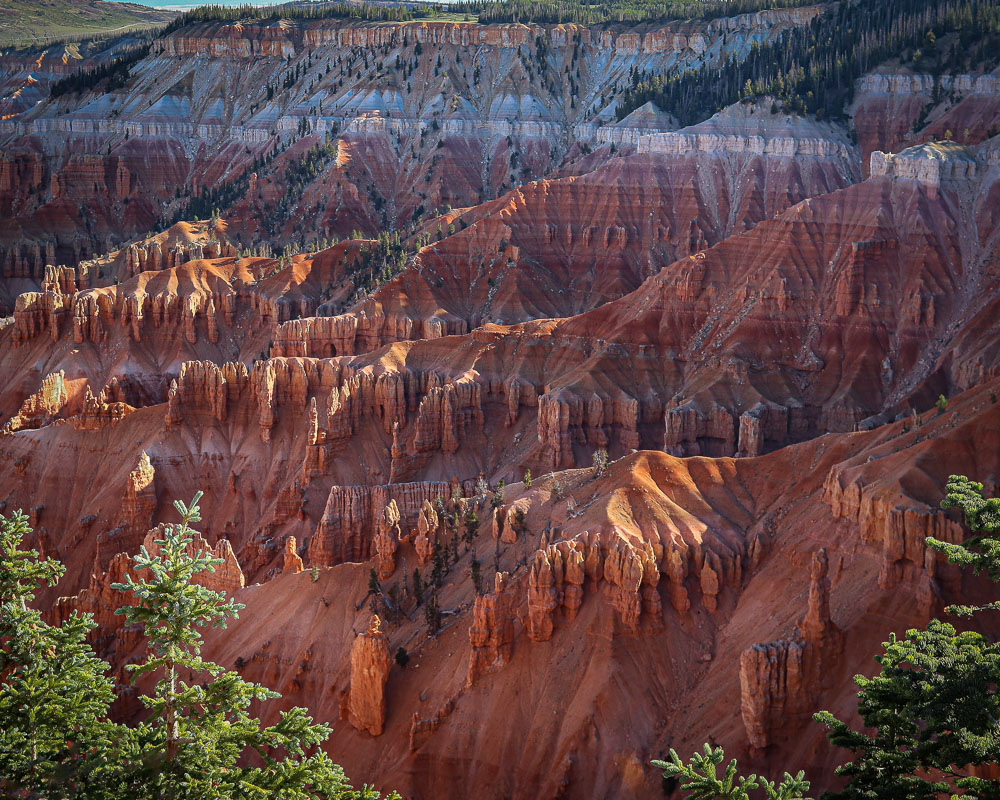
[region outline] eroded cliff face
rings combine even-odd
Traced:
[[[855,99],[850,111],[863,157],[864,169],[868,168],[871,153],[875,151],[898,152],[906,147],[953,137],[962,144],[982,143],[996,134],[996,121],[1000,112],[1000,74],[980,74],[935,75],[907,72],[894,72],[877,70],[859,79]]]
[[[599,447],[617,457],[637,448],[660,449],[677,456],[754,456],[827,432],[869,427],[930,404],[938,391],[966,388],[997,373],[995,351],[982,345],[995,266],[996,230],[991,228],[992,173],[985,169],[935,183],[895,173],[810,198],[747,231],[666,267],[625,298],[571,319],[476,327],[471,333],[428,329],[401,300],[393,325],[366,310],[391,295],[388,288],[340,316],[283,321],[281,309],[307,309],[323,283],[345,279],[335,264],[353,251],[342,246],[282,264],[261,257],[203,259],[138,275],[116,286],[82,290],[82,271],[50,269],[43,293],[23,295],[12,325],[0,332],[14,344],[3,357],[14,392],[6,393],[7,432],[55,429],[71,449],[82,448],[88,432],[109,431],[126,421],[147,431],[136,438],[157,463],[155,441],[183,442],[191,426],[219,426],[225,443],[197,469],[224,488],[225,518],[211,529],[214,536],[230,535],[254,579],[282,572],[286,538],[295,536],[298,555],[323,566],[378,557],[379,571],[390,576],[401,558],[399,542],[417,528],[422,506],[469,492],[481,472],[496,478],[584,466]],[[612,567],[623,613],[636,625],[649,598],[632,583],[644,556],[621,552]],[[560,567],[549,553],[536,566],[540,610],[560,594]],[[711,559],[696,572],[709,597],[726,576]],[[22,472],[38,475],[31,454],[14,441]],[[426,276],[426,266],[417,261],[398,285]],[[41,377],[32,365],[42,352],[53,371]],[[80,504],[66,511],[66,521],[92,514]],[[426,564],[433,540],[429,537],[415,560]],[[548,612],[538,612],[536,630],[544,638]],[[302,351],[262,360],[270,339],[272,353]],[[964,244],[975,229],[980,245],[970,249]],[[691,568],[674,562],[683,582]],[[505,520],[504,541],[517,536]],[[962,162],[978,164],[976,151]]]
[[[820,10],[816,7],[732,17],[699,24],[674,24],[640,33],[600,28],[448,23],[362,24],[331,21],[294,24],[191,24],[155,42],[123,90],[44,99],[55,54],[38,53],[37,79],[25,76],[26,64],[11,63],[0,106],[8,111],[0,118],[0,263],[5,275],[39,280],[45,264],[74,264],[117,249],[219,182],[233,186],[231,219],[239,223],[235,234],[246,246],[261,241],[280,243],[405,227],[444,206],[468,207],[580,159],[572,140],[600,146],[633,146],[639,136],[663,125],[613,124],[615,97],[633,69],[660,72],[748,54],[755,43],[770,41],[790,26],[807,24]],[[298,158],[329,137],[337,137],[336,155],[324,159],[295,197],[288,194],[288,180],[300,172]],[[71,54],[59,69],[90,65]],[[317,223],[305,229],[300,210],[316,215]],[[114,51],[87,57],[111,59]]]
[[[791,719],[804,720],[812,714],[823,688],[829,688],[831,667],[841,655],[844,635],[831,618],[827,551],[822,547],[814,553],[811,565],[808,610],[791,638],[756,644],[740,655],[741,712],[752,756],[760,757],[765,753],[773,731],[779,729]]]
[[[360,387],[358,412],[348,448],[317,459],[321,410],[351,361],[300,359],[262,361],[250,371],[195,362],[183,369],[172,402],[139,409],[101,433],[122,444],[140,435],[159,450],[140,454],[117,491],[122,523],[140,529],[168,511],[156,501],[208,483],[206,538],[229,532],[216,548],[227,564],[217,583],[249,606],[228,637],[211,637],[210,657],[240,663],[247,677],[267,682],[328,720],[345,715],[360,732],[339,735],[331,753],[352,771],[416,793],[458,790],[453,770],[433,766],[464,740],[463,783],[512,762],[530,776],[507,787],[516,796],[549,788],[587,797],[632,775],[636,796],[657,796],[658,781],[629,771],[632,755],[641,763],[669,746],[696,748],[707,731],[730,751],[764,767],[786,758],[808,759],[819,782],[827,779],[834,755],[816,756],[821,733],[809,726],[809,712],[818,706],[850,708],[850,675],[866,667],[886,628],[919,623],[969,587],[922,545],[926,535],[956,541],[959,523],[937,508],[941,484],[950,471],[996,476],[997,380],[953,397],[945,414],[925,413],[862,433],[829,436],[754,459],[682,458],[647,451],[616,460],[604,477],[582,467],[509,484],[495,515],[469,480],[371,484],[371,460],[379,450],[400,450],[399,421],[416,428],[429,385],[419,374],[401,382],[399,393]],[[50,445],[65,453],[93,434],[70,425],[51,424],[3,437],[5,463],[21,472],[14,486],[34,486],[32,506],[44,550],[63,557],[84,551],[103,519],[83,520],[68,541],[44,474],[57,468],[44,457]],[[470,509],[478,516],[438,594],[445,629],[429,638],[420,612],[365,631],[369,567],[396,608],[413,605],[412,570],[419,565],[427,581],[434,541],[451,542]],[[120,600],[108,587],[122,577],[131,545],[102,565],[114,537],[97,536],[96,564],[76,597],[58,601],[56,615],[76,608],[97,612],[102,651],[124,660],[137,645],[110,613]],[[617,760],[595,773],[567,756],[554,780],[546,753],[598,754],[592,731],[598,719],[616,727]],[[501,432],[530,414],[500,394],[482,410]],[[202,460],[196,475],[181,454],[190,441],[242,442]],[[492,438],[460,442],[447,464],[456,467]],[[531,730],[533,745],[496,748],[497,735]],[[473,558],[494,582],[478,595],[469,576]],[[404,645],[412,666],[393,672],[388,655]],[[708,706],[682,699],[696,684],[708,693]],[[718,707],[742,708],[741,714],[720,725]],[[638,707],[628,701],[639,685],[652,699]],[[384,755],[401,742],[405,756],[393,765]],[[243,570],[251,570],[260,584],[241,590]],[[36,452],[26,464],[14,458],[24,444]],[[489,718],[492,733],[468,735]],[[420,474],[434,474],[433,455]],[[340,477],[354,469],[354,486]]]
[[[549,27],[541,57],[537,30],[525,26],[411,25],[200,26],[164,39],[121,92],[89,98],[89,112],[64,100],[9,119],[0,169],[2,263],[0,297],[12,314],[0,327],[0,480],[3,509],[25,508],[36,530],[31,545],[67,563],[67,576],[39,600],[58,620],[75,609],[96,613],[95,644],[119,668],[135,656],[140,639],[113,614],[130,556],[174,519],[170,501],[204,490],[201,546],[225,560],[210,581],[248,606],[225,634],[210,633],[206,654],[339,726],[329,752],[350,773],[418,798],[498,792],[511,797],[660,797],[660,777],[643,765],[669,747],[692,752],[708,738],[767,775],[803,763],[817,788],[831,787],[835,757],[808,718],[817,707],[853,714],[851,675],[867,670],[886,632],[924,623],[950,601],[980,589],[926,548],[925,537],[959,541],[960,521],[937,507],[948,473],[968,473],[997,493],[1000,361],[997,155],[991,144],[894,146],[881,132],[855,144],[838,126],[741,104],[683,131],[648,107],[618,125],[606,124],[615,86],[634,66],[660,69],[724,57],[812,16],[815,9],[633,32]],[[228,219],[179,223],[121,246],[104,229],[149,231],[145,209],[179,208],[191,192],[248,173]],[[316,241],[281,257],[250,244],[309,232]],[[908,88],[867,77],[861,98],[928,90],[916,77]],[[542,75],[559,70],[589,101],[574,105]],[[988,98],[995,88],[957,79],[955,91]],[[311,145],[328,143],[311,168],[301,167]],[[395,224],[400,242],[366,237]],[[84,238],[74,226],[83,208],[93,224]],[[927,411],[941,392],[950,397],[945,413]],[[266,98],[276,74],[291,85]]]
[[[983,432],[996,430],[998,407],[988,396],[993,384],[953,399],[947,415],[922,414],[919,431],[899,422],[865,433],[828,437],[756,459],[679,458],[644,452],[617,461],[602,479],[588,469],[567,471],[506,488],[505,507],[527,508],[515,539],[493,538],[487,517],[446,578],[438,602],[449,614],[438,637],[427,637],[420,619],[384,625],[388,648],[378,647],[380,668],[359,673],[370,639],[350,634],[367,626],[367,610],[352,611],[346,624],[327,620],[331,581],[339,577],[359,601],[364,600],[368,564],[335,566],[315,584],[276,579],[248,596],[260,612],[295,592],[294,612],[312,620],[298,636],[260,632],[243,650],[269,638],[269,658],[248,668],[251,675],[290,676],[304,649],[331,668],[306,670],[307,686],[326,680],[334,692],[310,695],[336,716],[341,689],[354,705],[356,684],[372,697],[369,729],[351,712],[365,732],[340,738],[334,753],[355,770],[380,768],[385,782],[416,793],[448,791],[512,762],[528,774],[505,787],[516,796],[559,792],[591,797],[629,777],[630,753],[642,763],[667,746],[696,749],[708,732],[729,751],[763,769],[791,756],[809,764],[819,781],[828,780],[836,755],[819,746],[824,735],[808,719],[819,706],[850,713],[851,675],[871,668],[870,658],[888,629],[916,624],[971,587],[917,555],[891,585],[879,583],[884,543],[834,503],[829,486],[846,473],[856,474],[861,493],[882,492],[888,507],[924,507],[921,535],[937,535],[954,522],[934,507],[941,482]],[[580,764],[570,753],[599,755],[593,726],[614,730],[615,753],[603,772]],[[467,573],[473,558],[488,565],[499,542],[496,584],[477,596]],[[997,466],[991,439],[971,466],[981,474],[996,475]],[[461,780],[434,765],[462,743]],[[385,671],[387,653],[404,644],[412,659],[406,669]],[[658,777],[640,775],[632,786],[637,797],[658,796]],[[383,761],[392,741],[409,742],[409,753],[394,767]],[[416,564],[415,543],[399,541],[395,558]],[[237,652],[221,636],[211,643],[220,655]],[[557,776],[539,752],[560,754]],[[496,742],[505,731],[530,731],[530,745],[522,735]],[[719,720],[721,707],[743,708],[733,719]],[[388,703],[382,713],[380,688],[387,673]],[[640,685],[650,700],[636,706],[633,694]],[[398,569],[382,586],[403,585]],[[933,585],[934,605],[922,606]]]

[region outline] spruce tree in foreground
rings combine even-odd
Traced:
[[[836,770],[849,781],[844,789],[829,796],[835,800],[931,800],[943,794],[1000,797],[1000,781],[971,778],[970,767],[995,763],[1000,755],[1000,708],[996,689],[1000,676],[1000,651],[976,631],[959,633],[950,625],[933,619],[926,630],[910,629],[902,640],[891,633],[883,654],[875,657],[882,670],[874,677],[855,676],[863,728],[857,731],[824,710],[814,717],[830,728],[829,741],[852,752],[852,760]]]
[[[685,763],[672,748],[669,752],[670,761],[651,761],[652,765],[662,770],[665,778],[682,780],[681,790],[690,793],[690,797],[696,800],[710,800],[717,797],[726,800],[750,800],[750,791],[763,788],[768,800],[810,800],[803,795],[810,790],[810,783],[804,779],[804,771],[799,771],[795,777],[786,772],[779,785],[755,774],[744,777],[739,774],[737,761],[733,758],[720,776],[717,769],[726,758],[723,748],[704,744],[704,754],[694,753],[690,763]]]
[[[830,796],[836,800],[928,800],[943,795],[1000,798],[1000,780],[974,777],[970,774],[978,767],[996,764],[1000,759],[1000,647],[977,632],[957,632],[953,626],[934,619],[925,630],[909,630],[901,641],[892,634],[883,654],[876,657],[882,671],[870,680],[858,675],[859,709],[865,728],[874,730],[874,735],[854,730],[825,711],[814,716],[829,727],[831,743],[850,750],[854,759],[837,770],[850,780],[844,790]],[[983,485],[953,474],[948,480],[943,508],[960,508],[973,536],[958,545],[927,538],[927,546],[945,554],[952,563],[988,574],[995,581],[1000,580],[1000,499],[983,497]],[[996,602],[981,606],[950,606],[947,611],[963,616],[1000,607]]]
[[[198,492],[190,505],[174,502],[183,522],[168,526],[154,556],[144,547],[133,560],[138,580],[129,575],[126,582],[115,587],[132,594],[137,605],[120,608],[128,623],[143,625],[148,641],[148,658],[143,663],[130,666],[135,680],[150,674],[159,678],[152,693],[141,698],[153,715],[140,729],[149,797],[215,800],[253,798],[337,800],[379,797],[368,789],[353,792],[342,770],[318,746],[330,736],[327,724],[314,724],[304,708],[283,712],[277,724],[267,727],[246,712],[252,701],[278,698],[278,694],[200,657],[203,627],[222,627],[244,607],[191,580],[222,562],[203,552],[191,553],[193,537],[190,524],[200,521]]]
[[[928,545],[947,556],[949,562],[964,567],[971,568],[976,575],[984,572],[995,582],[1000,581],[1000,498],[984,498],[982,484],[970,480],[966,477],[952,475],[946,485],[946,496],[941,505],[945,508],[957,508],[962,511],[965,523],[974,535],[961,544],[950,544],[932,538],[928,539]],[[968,616],[979,611],[1000,610],[1000,601],[980,606],[950,606],[947,610],[960,616]]]
[[[60,626],[48,625],[31,605],[40,586],[54,586],[66,569],[53,559],[40,559],[37,551],[21,549],[23,539],[30,531],[26,515],[16,510],[9,519],[0,517],[0,726],[0,796],[63,798],[78,797],[96,798],[113,797],[117,771],[108,756],[129,731],[108,721],[108,709],[114,697],[111,681],[105,674],[109,666],[95,655],[85,640],[94,623],[90,615],[73,614]]]

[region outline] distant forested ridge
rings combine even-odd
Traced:
[[[164,35],[190,24],[200,22],[231,22],[251,20],[266,20],[289,19],[293,20],[356,19],[371,21],[408,21],[414,19],[414,14],[408,7],[401,5],[380,5],[361,3],[338,2],[334,3],[318,3],[314,6],[306,5],[264,7],[251,5],[230,6],[212,5],[199,6],[178,16],[163,31]]]
[[[694,124],[737,101],[772,96],[788,110],[834,119],[843,118],[852,99],[856,79],[882,63],[894,58],[916,70],[940,74],[972,70],[992,71],[1000,62],[1000,0],[842,0],[807,25],[787,30],[774,44],[754,45],[749,55],[740,62],[734,54],[724,65],[706,65],[692,71],[662,76],[633,71],[630,84],[615,109],[619,120],[649,101],[677,117],[682,125]]]
[[[439,14],[463,15],[470,21],[482,23],[520,23],[553,24],[574,23],[587,25],[692,19],[710,19],[770,9],[799,7],[813,4],[812,0],[601,0],[595,3],[585,3],[578,0],[464,0],[446,5],[437,5],[432,3],[395,6],[348,2],[274,7],[258,7],[247,5],[229,7],[214,5],[198,7],[180,16],[167,28],[168,32],[193,22],[279,19],[304,19],[351,18],[375,21],[404,21],[435,16]]]
[[[710,19],[779,8],[790,8],[814,4],[807,0],[605,0],[591,4],[562,0],[472,0],[448,5],[449,10],[466,13],[477,18],[480,23],[530,23],[551,24],[574,23],[589,25],[622,22],[663,21],[682,19]]]

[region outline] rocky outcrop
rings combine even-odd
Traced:
[[[91,342],[99,344],[105,343],[117,324],[132,341],[139,342],[152,333],[165,329],[177,331],[188,344],[197,344],[200,330],[211,343],[219,343],[220,325],[232,325],[237,308],[238,294],[229,282],[231,269],[208,272],[198,276],[205,287],[178,293],[176,280],[155,280],[147,273],[127,290],[118,285],[78,290],[77,283],[90,283],[90,275],[98,270],[92,262],[82,262],[78,270],[47,266],[41,292],[29,292],[19,295],[15,303],[13,345],[19,346],[45,332],[56,342],[64,332],[63,319],[72,320],[73,343]],[[197,265],[182,268],[197,271]]]
[[[56,258],[55,244],[51,241],[34,239],[29,242],[16,242],[4,247],[0,247],[0,275],[5,278],[27,278],[42,281],[46,266],[55,262]],[[30,182],[20,185],[28,188]],[[0,121],[0,127],[4,122]]]
[[[740,659],[741,712],[751,750],[759,756],[763,754],[770,740],[770,735],[774,725],[780,724],[783,715],[791,716],[791,709],[787,706],[796,706],[807,682],[804,677],[803,654],[805,645],[802,641],[781,640],[773,642],[758,644],[743,652]]]
[[[119,422],[135,409],[131,405],[119,400],[109,400],[107,388],[101,392],[99,396],[95,397],[88,384],[84,392],[83,406],[81,413],[72,417],[73,425],[79,430],[97,430],[114,425]]]
[[[664,54],[704,55],[710,40],[721,35],[739,32],[756,38],[767,32],[808,23],[818,12],[819,6],[793,9],[771,10],[714,19],[692,31],[690,27],[674,23],[646,33],[620,32],[571,24],[552,26],[505,24],[480,25],[474,22],[421,21],[390,25],[311,23],[299,26],[282,28],[260,25],[232,25],[212,23],[191,26],[173,33],[162,42],[160,52],[167,57],[198,56],[212,58],[287,58],[295,56],[304,48],[396,48],[408,40],[430,47],[528,48],[541,41],[556,49],[572,49],[574,45],[608,51],[618,56]]]
[[[123,261],[125,274],[130,277],[144,272],[168,270],[196,260],[235,257],[236,249],[228,242],[210,238],[205,241],[175,242],[170,244],[167,236],[165,242],[157,238],[130,244],[114,256]],[[81,262],[81,267],[87,266],[90,262]]]
[[[662,625],[662,609],[657,587],[660,575],[658,564],[663,559],[664,548],[657,542],[645,541],[637,544],[622,537],[616,537],[608,548],[604,563],[605,589],[609,594],[625,630],[630,633],[639,633],[641,621],[645,620],[649,629],[658,630]],[[714,603],[714,596],[704,593],[706,607]],[[705,550],[706,561],[711,557],[718,558],[712,550]]]
[[[110,563],[119,553],[134,553],[143,541],[151,527],[157,504],[156,488],[154,484],[155,476],[155,469],[151,460],[144,450],[139,456],[135,467],[128,475],[120,512],[115,527],[103,531],[97,536],[94,572],[98,573],[109,568]]]
[[[842,654],[843,634],[831,618],[829,602],[830,587],[826,550],[821,548],[814,554],[810,569],[810,588],[807,612],[793,638],[758,644],[743,652],[740,659],[741,711],[751,751],[759,755],[764,753],[771,740],[771,732],[791,719],[810,715],[815,709],[815,699],[829,679],[830,668]]]
[[[573,444],[586,445],[591,451],[608,447],[612,442],[626,452],[639,446],[638,426],[642,418],[639,400],[622,392],[613,397],[592,392],[589,396],[566,390],[549,391],[538,397],[538,438],[544,463],[552,469],[576,466],[573,450]]]
[[[416,530],[411,534],[419,565],[424,566],[431,561],[438,539],[438,534],[441,524],[439,516],[430,501],[425,501],[418,514]]]
[[[514,631],[511,598],[508,592],[509,576],[507,572],[500,572],[495,575],[493,591],[477,596],[474,602],[469,637],[472,649],[470,655],[466,686],[470,687],[483,675],[499,670],[509,662],[513,651]]]
[[[753,407],[739,416],[738,425],[738,442],[737,457],[754,457],[764,454],[766,439],[780,443],[786,440],[788,433],[788,409],[775,404],[765,403],[756,403]]]
[[[77,292],[77,271],[68,267],[47,265],[45,271],[42,283],[42,293],[48,293],[59,294],[70,297],[74,296]]]
[[[289,536],[285,542],[282,560],[282,565],[281,570],[282,574],[295,574],[303,571],[304,567],[303,562],[297,551],[297,539],[293,536]]]
[[[355,728],[375,736],[382,734],[386,717],[386,703],[385,688],[391,663],[387,637],[381,630],[381,622],[377,616],[373,616],[367,630],[356,637],[350,651],[350,684],[348,704],[348,719]]]
[[[687,402],[678,406],[667,408],[664,413],[664,431],[663,450],[672,455],[682,456],[709,455],[714,456],[731,455],[735,452],[736,427],[732,414],[723,406],[713,403],[707,408],[700,408],[696,402]],[[759,442],[755,445],[759,448]]]
[[[354,355],[357,351],[356,342],[361,316],[354,313],[329,317],[319,317],[315,316],[283,322],[278,325],[271,347],[271,357],[299,356],[328,357],[342,355]]]
[[[400,526],[401,518],[399,510],[395,500],[390,500],[379,517],[374,542],[376,557],[376,570],[380,579],[389,579],[395,571],[395,555],[402,537],[402,532]]]
[[[98,343],[104,343],[115,320],[116,301],[118,296],[117,291],[107,290],[95,290],[77,295],[72,305],[73,337],[74,343],[81,344],[87,341]]]
[[[874,177],[884,176],[918,181],[928,186],[936,189],[945,181],[970,181],[975,179],[977,172],[977,163],[970,150],[951,142],[942,142],[911,147],[897,154],[885,153],[877,150],[872,152],[870,160],[870,174]]]
[[[236,406],[244,396],[249,396],[250,374],[245,364],[229,362],[220,366],[210,361],[191,361],[182,363],[178,377],[172,380],[168,391],[166,423],[168,428],[178,426],[197,414],[206,412],[219,421],[226,421],[230,408]]]
[[[58,341],[61,332],[60,324],[64,317],[70,314],[76,295],[75,286],[71,286],[72,292],[64,293],[60,284],[46,281],[46,290],[39,292],[28,292],[18,296],[14,307],[12,343],[16,348],[47,331],[53,341]]]
[[[949,75],[945,74],[939,75],[904,73],[889,74],[883,73],[870,73],[859,79],[857,90],[860,94],[870,95],[883,94],[931,94],[936,90],[947,93],[956,92],[966,94],[1000,95],[1000,77],[989,74],[974,75],[970,74]]]
[[[428,738],[432,733],[438,729],[443,721],[455,711],[456,697],[449,697],[434,713],[425,716],[418,712],[414,712],[411,717],[411,722],[409,730],[409,749],[411,753],[416,751]]]
[[[281,322],[275,334],[271,352],[271,356],[301,356],[326,357],[364,353],[395,342],[438,338],[469,333],[469,324],[464,320],[436,315],[422,321],[402,314],[386,313],[378,303],[369,303],[350,313],[327,317],[315,316]]]
[[[834,517],[850,519],[859,526],[861,538],[864,542],[880,547],[882,563],[878,581],[882,588],[893,588],[900,583],[908,569],[915,568],[927,575],[932,593],[935,578],[945,565],[941,555],[927,547],[926,538],[932,537],[945,542],[958,543],[964,540],[965,534],[960,523],[950,518],[945,511],[917,502],[902,503],[895,487],[882,485],[879,481],[850,476],[849,469],[856,465],[846,464],[830,471],[824,484],[824,497]],[[929,612],[933,604],[933,597],[926,597]]]
[[[38,428],[48,424],[59,417],[70,401],[65,380],[65,372],[61,370],[57,373],[51,373],[44,378],[39,389],[25,400],[17,414],[6,423],[0,433],[12,433],[19,430]]]
[[[528,635],[533,641],[542,642],[551,638],[553,631],[553,614],[559,606],[559,586],[562,582],[563,575],[562,566],[562,555],[557,549],[553,549],[551,561],[547,550],[537,551],[529,573],[528,586],[528,606],[529,618],[527,628]]]
[[[418,518],[424,516],[422,509],[429,506],[434,514],[432,503],[438,498],[451,498],[451,485],[445,482],[414,482],[373,486],[334,486],[330,489],[324,512],[316,531],[309,543],[308,554],[310,563],[327,566],[349,561],[365,561],[375,556],[375,543],[383,510],[393,502],[399,515],[398,529],[402,531],[412,530],[420,525]]]
[[[637,145],[637,152],[663,154],[676,156],[694,151],[717,153],[764,155],[786,158],[797,158],[808,157],[834,160],[839,163],[847,174],[853,171],[856,155],[850,147],[845,144],[827,139],[807,138],[748,136],[702,133],[664,132],[640,136]]]
[[[287,406],[295,411],[303,412],[310,406],[310,396],[314,394],[331,393],[328,416],[337,416],[332,397],[332,393],[340,388],[341,366],[337,363],[307,359],[289,358],[256,362],[250,372],[249,380],[256,407],[262,442],[270,441],[270,432],[277,424],[282,406]],[[326,443],[327,428],[310,430],[310,442],[317,444]]]
[[[818,645],[828,653],[837,653],[842,642],[842,632],[833,622],[830,609],[830,591],[831,585],[828,575],[829,567],[827,554],[825,548],[821,548],[813,556],[810,567],[810,587],[807,613],[798,626],[804,640]]]
[[[153,485],[155,472],[151,459],[144,450],[138,458],[136,466],[129,474],[122,506],[123,519],[127,520],[130,527],[137,529],[149,530],[151,519],[156,507],[156,493]]]
[[[660,577],[659,563],[664,549],[657,543],[645,542],[638,545],[620,536],[603,537],[598,533],[585,532],[571,540],[559,541],[537,551],[528,574],[528,619],[526,627],[529,637],[535,641],[547,641],[553,634],[558,610],[568,620],[575,618],[583,602],[586,578],[590,578],[593,588],[600,587],[614,609],[624,631],[633,634],[639,633],[641,628],[652,631],[662,627],[662,609],[657,588]]]
[[[527,501],[522,500],[505,507],[499,507],[493,510],[491,529],[492,537],[508,544],[516,542],[523,529],[523,520],[531,505]]]

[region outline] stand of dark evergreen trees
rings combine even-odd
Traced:
[[[677,117],[682,125],[693,124],[740,100],[774,96],[786,109],[823,118],[843,118],[851,101],[856,79],[885,61],[901,56],[918,68],[944,72],[982,66],[986,71],[1000,62],[1000,4],[993,0],[843,0],[806,25],[786,31],[774,44],[756,45],[742,62],[733,55],[725,64],[664,76],[635,73],[617,108],[618,120],[649,101]],[[937,53],[937,40],[949,33],[957,33],[957,41],[944,52]]]
[[[335,2],[267,7],[249,5],[233,6],[205,5],[182,14],[166,27],[165,34],[194,22],[247,20],[352,18],[375,21],[406,21],[446,12],[466,14],[472,21],[483,23],[527,23],[550,24],[574,23],[587,25],[622,22],[660,21],[678,19],[709,19],[769,9],[796,7],[809,4],[809,0],[601,0],[595,3],[585,3],[578,0],[468,0],[444,6],[430,3],[385,5],[364,3]]]
[[[264,7],[252,5],[227,6],[215,5],[199,6],[178,16],[162,31],[165,35],[191,24],[201,22],[230,22],[252,20],[264,21],[282,19],[309,20],[336,19],[340,18],[370,21],[390,21],[399,22],[414,19],[414,13],[404,4],[380,5],[365,3],[332,2],[326,3]]]
[[[105,91],[111,91],[124,87],[130,76],[130,71],[133,66],[148,55],[150,51],[149,42],[139,45],[120,56],[108,62],[87,70],[79,70],[55,83],[50,90],[50,97],[57,98],[69,93],[77,94],[91,89],[104,82]]]
[[[583,3],[576,0],[472,0],[449,4],[449,10],[477,16],[480,23],[527,23],[552,24],[574,23],[588,25],[611,23],[673,20],[678,19],[709,19],[769,9],[796,7],[808,4],[806,0],[601,0],[595,3]]]

